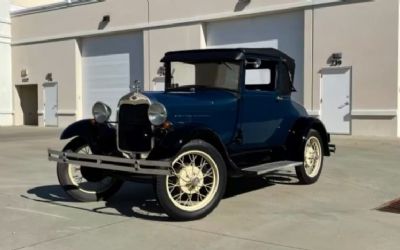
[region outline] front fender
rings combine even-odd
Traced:
[[[86,141],[89,145],[93,153],[97,154],[108,155],[114,155],[119,154],[116,143],[116,129],[108,123],[101,124],[92,119],[84,119],[76,122],[67,127],[62,133],[60,137],[61,140],[70,139],[70,138],[79,137]]]
[[[63,131],[60,137],[61,140],[69,139],[74,137],[79,136],[86,139],[89,135],[90,133],[93,129],[95,125],[95,121],[91,119],[84,119],[86,120],[81,120],[71,124]]]
[[[221,143],[219,138],[214,132],[204,126],[191,124],[183,126],[177,127],[170,130],[163,135],[155,134],[156,140],[156,144],[152,151],[151,156],[158,158],[170,158],[174,156],[179,152],[183,145],[194,139],[203,139],[203,140],[212,138],[219,143]]]
[[[289,132],[289,135],[286,142],[286,146],[292,160],[299,160],[303,158],[302,150],[308,133],[310,129],[315,129],[320,133],[323,145],[324,151],[325,156],[330,156],[329,141],[330,143],[330,136],[322,122],[319,119],[311,117],[301,117],[296,121],[294,125]]]
[[[180,151],[182,147],[190,141],[198,139],[205,141],[213,145],[217,149],[224,159],[228,167],[228,170],[239,170],[236,166],[232,161],[229,156],[227,150],[225,146],[220,138],[217,133],[206,127],[200,124],[192,124],[184,126],[178,128],[174,128],[173,130],[168,132],[163,138],[158,141],[149,156],[150,159],[162,159],[173,158]]]

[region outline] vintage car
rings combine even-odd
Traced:
[[[72,139],[62,151],[48,150],[49,160],[57,161],[57,171],[60,184],[73,199],[80,201],[94,201],[107,199],[119,189],[124,181],[152,180],[159,203],[170,217],[177,220],[190,220],[204,217],[216,207],[224,194],[228,177],[258,176],[284,168],[294,168],[301,183],[310,184],[317,181],[321,173],[324,157],[335,151],[335,146],[330,143],[330,137],[321,121],[308,115],[303,107],[291,99],[295,66],[294,60],[276,49],[211,49],[169,52],[161,60],[164,64],[165,90],[161,92],[144,92],[134,91],[122,97],[118,103],[117,121],[109,121],[111,110],[106,104],[99,102],[93,105],[93,119],[78,121],[64,130],[60,139]]]

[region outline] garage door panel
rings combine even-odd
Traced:
[[[281,50],[296,60],[296,72],[294,84],[298,92],[293,94],[293,99],[301,103],[303,102],[303,89],[304,67],[304,11],[295,12],[240,19],[225,21],[210,23],[207,26],[207,47],[212,48],[236,48],[240,47],[259,48],[273,48]]]
[[[101,101],[109,105],[113,111],[112,119],[115,119],[116,111],[118,102],[121,97],[129,92],[129,86],[132,81],[137,80],[143,82],[143,39],[141,33],[136,33],[132,34],[127,34],[108,37],[100,37],[88,38],[83,41],[82,61],[83,69],[83,115],[85,119],[91,117],[91,107],[96,101]]]

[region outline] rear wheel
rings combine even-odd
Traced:
[[[119,190],[123,182],[117,178],[106,175],[100,170],[72,164],[62,163],[57,163],[57,173],[59,181],[62,187],[69,196],[75,200],[87,202],[94,201],[105,200],[111,196]],[[90,147],[83,139],[77,137],[68,143],[63,150],[65,152],[72,152],[82,154],[92,154]]]
[[[311,129],[308,134],[304,146],[303,150],[304,162],[302,166],[296,167],[297,176],[300,182],[304,184],[310,184],[314,183],[318,180],[322,170],[324,153],[322,143],[323,143],[320,135],[318,131]]]
[[[172,162],[172,174],[168,176],[161,176],[157,178],[157,194],[159,202],[169,216],[178,220],[192,220],[204,217],[212,211],[217,206],[225,191],[227,177],[227,173],[225,163],[219,152],[210,144],[201,140],[194,140],[185,145]]]

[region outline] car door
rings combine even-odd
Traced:
[[[276,61],[267,60],[263,60],[256,63],[246,63],[244,86],[240,103],[239,120],[239,124],[241,136],[241,143],[239,147],[240,151],[251,151],[276,147],[284,144],[294,116],[290,95],[291,90],[283,89],[280,85],[278,77],[279,68],[283,65]]]

